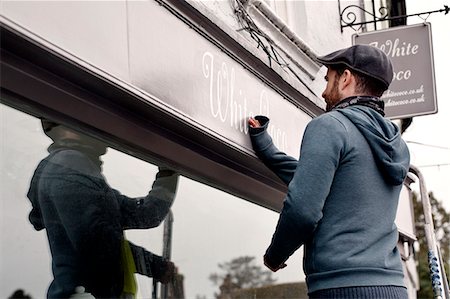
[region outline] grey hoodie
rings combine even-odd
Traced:
[[[266,130],[269,120],[264,117],[256,117],[263,125],[262,129],[251,129],[250,133],[255,151],[262,161],[277,174],[289,186],[277,227],[265,257],[272,266],[278,266],[287,260],[300,246],[305,245],[304,268],[309,292],[331,288],[362,286],[388,285],[403,286],[403,276],[400,255],[396,246],[398,234],[394,221],[397,209],[399,194],[409,166],[409,153],[397,127],[374,110],[364,106],[352,106],[330,112],[313,119],[308,125],[304,133],[299,160],[287,156],[276,148]]]

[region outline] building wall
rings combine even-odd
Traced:
[[[345,47],[351,45],[351,36],[354,30],[346,30],[341,34],[340,25],[338,1],[279,1],[261,0],[260,2],[268,5],[273,11],[277,15],[301,38],[313,49],[320,55],[324,55],[336,49]],[[227,26],[234,30],[241,29],[236,22],[232,9],[232,1],[214,0],[210,1],[206,0],[190,1],[193,6],[200,8],[204,6],[203,12],[210,18],[218,18]],[[345,7],[346,5],[358,4],[358,1],[342,1],[341,6]]]
[[[294,66],[295,74],[286,75],[286,71],[282,70],[268,59],[266,54],[250,36],[246,30],[242,30],[242,25],[238,23],[236,14],[233,10],[241,4],[255,23],[260,25],[261,16],[254,13],[266,5],[275,17],[279,18],[282,23],[290,31],[315,55],[324,55],[337,49],[346,47],[351,45],[351,37],[354,32],[351,28],[341,32],[338,1],[271,1],[267,0],[255,1],[226,1],[220,0],[189,1],[190,4],[216,23],[223,30],[233,38],[240,41],[245,40],[242,44],[260,59],[270,66],[288,82],[307,96],[312,101],[323,108],[323,102],[320,96],[324,86],[323,82],[324,68],[315,70],[309,78],[301,69],[295,68],[295,64],[304,64],[305,62],[302,58],[294,55],[285,59]],[[295,51],[300,53],[305,51],[300,46],[279,37],[286,35],[274,25],[269,26],[260,26],[261,30],[271,38],[276,46],[288,51],[289,47],[295,47]],[[342,1],[341,6],[358,4],[358,1]],[[304,84],[313,90],[312,92],[304,88]],[[301,78],[301,82],[298,82],[297,76]],[[282,56],[284,51],[280,51]]]

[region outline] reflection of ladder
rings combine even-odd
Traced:
[[[436,239],[432,214],[431,204],[429,198],[425,183],[423,176],[416,166],[411,165],[409,171],[418,178],[420,187],[420,196],[423,208],[425,223],[424,225],[426,241],[428,246],[428,260],[430,272],[430,276],[434,295],[434,298],[439,299],[450,299],[450,295],[448,281],[446,275],[439,245]]]
[[[164,299],[173,298],[184,299],[183,276],[177,273],[175,276],[173,281],[167,284],[160,284],[153,278],[153,286],[152,299],[158,299],[156,298]],[[162,257],[167,260],[171,260],[172,242],[172,231],[173,223],[174,219],[172,211],[169,211],[164,221],[163,234],[163,248]],[[158,285],[160,285],[160,296],[158,297]]]
[[[172,238],[173,215],[172,211],[170,210],[166,217],[164,222],[163,235],[163,251],[162,255],[164,259],[170,260],[171,256]],[[152,299],[157,299],[158,289],[158,282],[153,278],[153,286]],[[159,298],[166,299],[168,296],[168,285],[161,285],[161,297]]]
[[[170,260],[171,258],[172,246],[172,232],[173,222],[174,220],[172,211],[170,210],[164,222],[163,243],[163,251],[162,255],[166,260]],[[161,286],[161,299],[167,299],[169,294],[169,284],[166,284]]]

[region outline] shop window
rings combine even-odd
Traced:
[[[136,199],[147,195],[150,190],[156,194],[170,200],[171,196],[175,196],[171,211],[173,218],[170,259],[177,268],[185,298],[213,298],[223,290],[223,281],[216,284],[209,278],[215,273],[220,276],[226,274],[218,266],[242,257],[250,257],[252,264],[263,270],[262,257],[270,240],[278,218],[276,213],[216,189],[181,176],[175,189],[164,184],[156,186],[157,175],[172,175],[165,167],[154,165],[119,151],[120,145],[108,145],[107,152],[86,171],[86,160],[76,152],[87,150],[89,155],[95,156],[95,150],[90,146],[68,142],[55,146],[42,129],[56,125],[50,120],[43,124],[41,119],[24,113],[4,105],[0,105],[2,145],[0,155],[1,166],[0,213],[1,226],[0,237],[0,298],[7,298],[18,290],[22,290],[32,298],[45,298],[52,279],[52,259],[58,263],[62,276],[70,274],[69,268],[79,266],[80,262],[72,260],[77,248],[83,251],[83,262],[101,265],[109,258],[124,259],[120,252],[112,250],[115,236],[121,236],[121,232],[114,231],[124,210],[130,218],[130,222],[123,220],[121,225],[146,228],[125,230],[125,239],[156,255],[164,255],[164,224],[149,220],[159,215],[155,210],[148,211],[148,217],[143,218],[122,207],[119,212],[116,200],[119,195],[107,188],[113,188],[127,197]],[[302,281],[301,256],[293,256],[288,263],[289,267],[272,275],[275,284]],[[154,281],[145,275],[136,274],[137,286],[137,298],[151,298],[154,291]],[[50,168],[55,172],[45,174],[42,162],[49,154],[47,149],[60,151]],[[82,141],[102,142],[89,134],[75,130],[63,124],[55,124],[68,129],[73,134],[86,135]],[[163,219],[166,213],[163,208],[154,206],[161,214]],[[83,218],[90,213],[95,216],[90,222]],[[93,194],[100,203],[85,199]],[[71,148],[72,152],[61,154],[61,148]],[[162,284],[158,284],[158,299],[161,295]],[[84,227],[91,227],[90,231],[80,231]],[[95,163],[101,163],[97,173]],[[75,278],[63,277],[63,282]],[[104,279],[114,280],[113,275]],[[138,205],[146,203],[138,199]],[[99,184],[102,191],[97,194]],[[99,256],[92,260],[94,253]],[[50,251],[49,241],[53,242]]]

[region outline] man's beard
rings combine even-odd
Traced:
[[[338,87],[338,82],[337,78],[336,78],[333,84],[332,90],[330,91],[329,95],[326,96],[326,104],[327,102],[326,108],[326,112],[331,111],[332,108],[338,103],[339,103],[342,97],[339,92]]]

